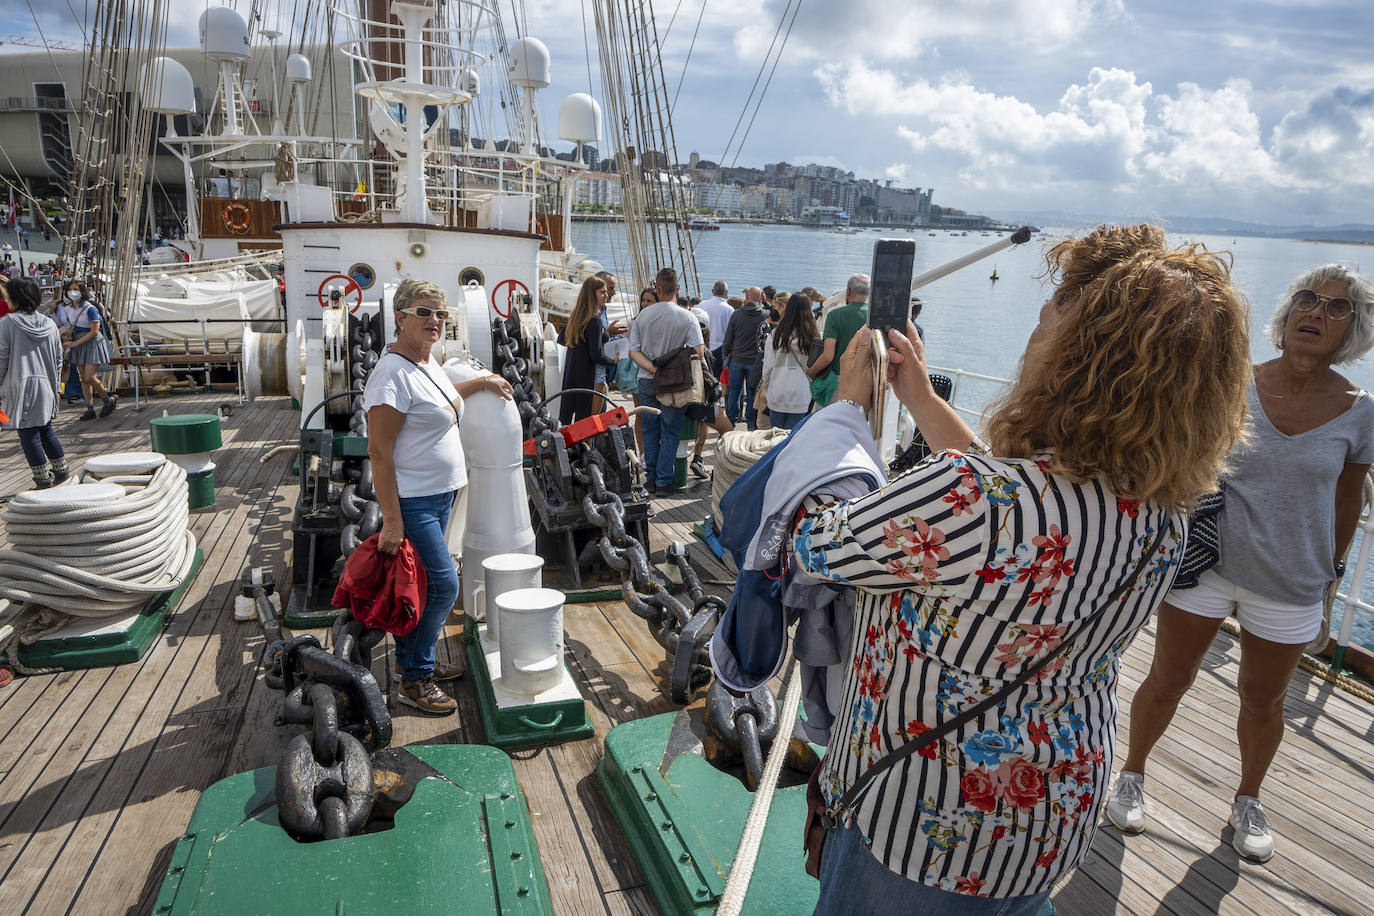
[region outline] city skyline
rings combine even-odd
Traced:
[[[673,120],[680,159],[692,152],[721,163],[813,162],[913,186],[937,188],[944,202],[976,212],[1058,210],[1126,217],[1212,217],[1274,224],[1367,222],[1374,203],[1374,68],[1365,46],[1374,29],[1374,6],[1362,0],[1225,0],[1189,5],[1177,0],[974,0],[956,5],[907,0],[898,12],[876,0],[742,0],[727,5],[685,0],[655,8],[666,85],[675,92]],[[546,126],[556,123],[557,105],[566,94],[581,90],[601,99],[591,0],[529,0],[521,5],[520,29],[545,40],[553,54],[554,84],[539,100]],[[82,36],[69,7],[0,12],[0,33],[34,34],[40,24],[46,38],[72,41]],[[202,4],[177,4],[169,12],[168,45],[192,46]],[[728,142],[756,77],[770,86],[743,145]],[[290,29],[291,5],[275,0],[262,4],[265,26]]]

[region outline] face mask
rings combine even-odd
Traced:
[[[81,301],[82,296],[79,290],[71,290],[66,293],[68,299],[74,302]]]

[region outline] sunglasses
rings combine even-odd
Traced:
[[[1307,312],[1324,303],[1326,316],[1333,320],[1344,320],[1350,317],[1353,311],[1353,304],[1350,299],[1343,297],[1333,297],[1323,296],[1310,289],[1301,289],[1296,292],[1292,299],[1292,307],[1301,312]]]
[[[399,310],[403,313],[424,319],[434,317],[441,321],[448,321],[451,312],[447,309],[437,309],[424,306],[408,307]]]

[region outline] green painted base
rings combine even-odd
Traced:
[[[215,506],[214,482],[213,471],[192,473],[187,475],[188,497],[189,509],[193,511]]]
[[[604,755],[596,770],[602,790],[663,914],[711,913],[717,908],[754,797],[736,777],[718,770],[696,753],[681,753],[661,772],[675,720],[686,713],[667,713],[619,725],[606,734]],[[742,912],[752,914],[810,914],[816,906],[820,885],[804,872],[800,843],[806,812],[805,783],[776,790],[767,826]]]
[[[283,625],[292,629],[305,629],[331,627],[340,613],[338,608],[308,608],[304,606],[304,587],[298,585],[293,588],[285,603],[282,620]]]
[[[496,749],[470,745],[414,746],[405,749],[448,778],[421,778],[410,800],[396,814],[393,829],[330,841],[298,843],[280,827],[273,799],[275,768],[268,767],[230,777],[206,789],[176,847],[153,910],[154,914],[322,914],[402,913],[411,914],[541,914],[554,912],[525,802],[508,756]]]
[[[368,440],[366,436],[350,435],[336,435],[333,440],[333,453],[335,458],[366,458],[368,454]]]
[[[505,750],[562,743],[591,737],[595,730],[587,716],[585,701],[580,697],[526,705],[502,707],[497,701],[492,678],[478,633],[478,623],[470,617],[465,617],[463,638],[468,664],[468,681],[472,686],[488,744]]]
[[[177,588],[152,597],[138,614],[129,616],[122,626],[103,626],[78,635],[64,635],[60,632],[29,645],[19,645],[19,659],[22,664],[35,668],[81,669],[131,663],[141,659],[162,630],[167,615],[174,610],[198,573],[203,559],[202,552],[197,548],[189,573]],[[84,625],[78,624],[79,629],[88,629]]]

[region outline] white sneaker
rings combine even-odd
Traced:
[[[1274,846],[1266,816],[1258,799],[1250,796],[1238,796],[1233,803],[1229,821],[1234,830],[1232,846],[1244,858],[1257,862],[1266,862],[1273,856]]]
[[[1145,830],[1145,814],[1143,806],[1143,775],[1136,773],[1123,771],[1118,775],[1105,807],[1108,820],[1121,831],[1128,834],[1139,834]]]

